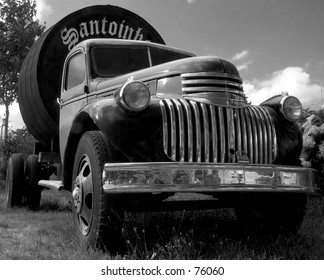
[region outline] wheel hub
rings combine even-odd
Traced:
[[[77,177],[76,181],[73,182],[74,187],[72,195],[74,203],[74,207],[76,211],[76,213],[80,214],[82,209],[82,203],[83,199],[82,198],[83,196],[82,185],[79,179]]]

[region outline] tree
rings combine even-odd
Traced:
[[[36,4],[35,0],[4,0],[0,2],[0,105],[5,105],[4,139],[7,139],[8,135],[9,106],[15,101],[17,100],[17,86],[19,73],[24,59],[37,37],[43,33],[45,26],[41,25],[35,17],[36,15]]]

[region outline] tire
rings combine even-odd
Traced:
[[[11,208],[17,206],[19,207],[22,206],[22,202],[24,187],[24,162],[23,155],[18,153],[16,154],[12,154],[12,155],[9,160],[7,169],[6,182],[6,196],[7,208]]]
[[[91,131],[84,133],[80,140],[76,153],[73,170],[73,185],[72,189],[73,199],[73,206],[72,208],[75,232],[82,245],[93,248],[107,250],[113,252],[117,251],[121,240],[121,230],[123,218],[123,212],[118,201],[115,200],[113,196],[106,195],[103,190],[102,175],[104,164],[109,161],[119,160],[115,155],[115,151],[106,139],[102,132],[98,131]]]
[[[258,203],[246,203],[246,205],[235,208],[235,213],[240,223],[246,226],[250,229],[256,230],[256,232],[260,232],[274,234],[296,234],[301,224],[302,224],[306,209],[307,199],[306,195],[299,194],[280,197],[265,201],[263,200]]]
[[[36,155],[29,155],[27,158],[26,162],[25,171],[26,189],[25,193],[27,205],[28,208],[35,210],[39,208],[41,199],[41,187],[37,184],[40,179],[40,166],[38,162],[38,156]]]

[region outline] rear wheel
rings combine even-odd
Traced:
[[[6,183],[6,197],[7,207],[10,208],[16,206],[20,206],[22,205],[22,201],[24,186],[24,162],[23,155],[19,153],[15,154],[12,154],[12,155],[9,160],[7,168]]]
[[[295,234],[298,230],[303,221],[306,208],[307,200],[306,195],[298,194],[294,195],[279,197],[264,201],[264,199],[256,203],[251,201],[245,205],[235,208],[235,213],[239,221],[250,228],[264,232],[277,234],[282,233],[286,234],[289,233]]]
[[[35,209],[39,208],[41,199],[41,187],[37,184],[40,179],[40,166],[38,162],[38,156],[36,155],[29,155],[27,158],[26,162],[25,171],[26,187],[26,191],[25,195],[26,195],[27,206],[31,208],[31,209]]]
[[[120,206],[113,196],[106,195],[103,190],[102,175],[104,164],[109,161],[117,161],[120,159],[114,157],[114,152],[113,148],[106,139],[102,132],[98,131],[85,132],[80,141],[76,153],[73,171],[73,186],[72,190],[73,198],[73,215],[75,231],[81,243],[88,247],[98,248],[113,251],[117,249],[121,239],[121,229],[123,218],[123,212]]]

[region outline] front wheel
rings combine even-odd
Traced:
[[[114,160],[110,157],[114,154],[112,151],[113,147],[111,147],[102,132],[98,131],[91,131],[85,133],[80,140],[76,153],[73,170],[73,185],[72,189],[73,199],[73,216],[75,231],[81,243],[87,247],[106,249],[112,251],[116,250],[121,239],[121,229],[123,218],[123,213],[118,203],[113,196],[106,195],[103,190],[102,175],[104,164],[109,161]]]

